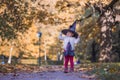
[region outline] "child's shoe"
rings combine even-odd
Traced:
[[[64,73],[68,73],[68,69],[64,69]]]
[[[74,72],[74,69],[72,68],[71,67],[70,72]]]

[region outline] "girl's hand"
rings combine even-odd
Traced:
[[[60,32],[60,35],[62,35],[62,32]]]

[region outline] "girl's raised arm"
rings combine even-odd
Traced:
[[[80,40],[80,36],[78,36],[76,40],[75,38],[75,44],[77,44]]]

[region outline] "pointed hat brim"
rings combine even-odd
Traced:
[[[67,33],[67,32],[71,32],[75,35],[73,37],[77,38],[78,37],[78,33],[69,29],[63,29],[62,32],[65,36]]]

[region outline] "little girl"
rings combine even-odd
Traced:
[[[74,70],[74,65],[73,58],[75,54],[74,52],[75,48],[74,49],[76,43],[77,44],[79,41],[79,37],[77,33],[75,32],[76,26],[76,21],[72,24],[74,25],[71,25],[69,29],[66,29],[62,30],[62,31],[59,36],[59,39],[62,40],[63,40],[64,44],[63,42],[64,56],[64,60],[65,58],[64,63],[64,72],[67,73],[68,73],[68,63],[70,60],[70,72],[73,72]],[[66,36],[62,36],[62,32],[63,34]]]

